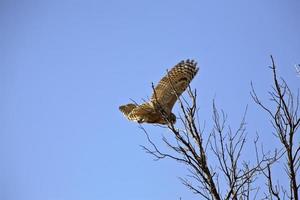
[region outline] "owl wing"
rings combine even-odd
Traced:
[[[197,73],[199,69],[199,68],[196,67],[197,63],[192,60],[185,60],[187,61],[182,61],[176,65],[169,71],[168,71],[167,75],[162,78],[154,89],[152,96],[150,100],[154,105],[158,103],[167,112],[171,112],[172,109],[177,99],[186,89],[190,83],[191,81]]]
[[[142,105],[132,104],[131,103],[129,104],[123,105],[119,107],[120,111],[130,120],[139,122],[144,122],[144,121],[146,117],[149,121],[149,118],[153,117],[151,114],[155,113],[154,108],[148,103],[140,104]]]
[[[123,105],[119,107],[119,110],[128,118],[129,115],[133,109],[137,107],[137,105],[135,104],[130,103],[130,104]]]

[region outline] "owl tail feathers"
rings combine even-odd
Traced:
[[[136,105],[131,103],[129,104],[123,105],[119,107],[119,110],[128,118],[129,113],[135,108],[138,106]]]

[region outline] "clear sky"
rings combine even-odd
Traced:
[[[167,69],[183,59],[191,58],[197,60],[201,69],[191,86],[197,88],[200,111],[200,123],[207,123],[207,134],[211,128],[212,100],[216,98],[216,103],[228,113],[231,124],[235,127],[248,104],[248,113],[247,117],[249,142],[258,131],[267,148],[274,145],[267,115],[254,104],[250,96],[250,84],[252,80],[263,99],[267,100],[267,92],[271,84],[271,71],[267,68],[271,63],[269,55],[272,53],[278,65],[278,71],[287,81],[293,89],[299,88],[300,80],[295,73],[294,65],[300,63],[300,2],[296,0],[207,1],[201,0],[161,0],[151,1],[129,0],[87,0],[17,1],[1,0],[0,5],[0,189],[0,200],[136,200],[196,199],[181,183],[178,178],[188,173],[185,168],[170,160],[155,162],[151,156],[143,152],[139,145],[147,145],[146,139],[136,123],[127,121],[118,110],[118,106],[130,102],[130,98],[140,102],[151,95],[151,82],[157,83]],[[149,125],[144,126],[154,139],[160,137],[167,130]],[[251,150],[246,149],[245,154],[254,155]],[[178,114],[178,108],[173,111]]]

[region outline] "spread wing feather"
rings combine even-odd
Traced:
[[[119,109],[129,120],[133,120],[140,121],[140,119],[144,117],[150,113],[151,113],[155,112],[153,107],[148,103],[145,103],[140,105],[129,103],[130,104],[123,105],[119,107]]]
[[[133,109],[137,107],[137,105],[131,103],[129,104],[123,105],[119,107],[119,109],[128,119],[129,114],[131,113]]]
[[[186,89],[190,83],[191,81],[197,73],[199,68],[196,67],[197,63],[192,60],[185,60],[187,61],[182,61],[176,65],[169,71],[168,71],[167,75],[163,77],[155,88],[150,101],[154,104],[158,104],[164,108],[166,112],[171,112],[172,109],[177,99]]]

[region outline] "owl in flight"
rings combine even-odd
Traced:
[[[197,64],[194,60],[189,60],[182,61],[176,65],[159,81],[158,85],[154,88],[153,93],[151,99],[147,102],[140,105],[130,103],[119,107],[120,111],[130,120],[135,121],[139,123],[149,123],[166,124],[170,123],[174,124],[176,121],[176,116],[172,113],[172,109],[179,96],[184,92],[198,71]]]

